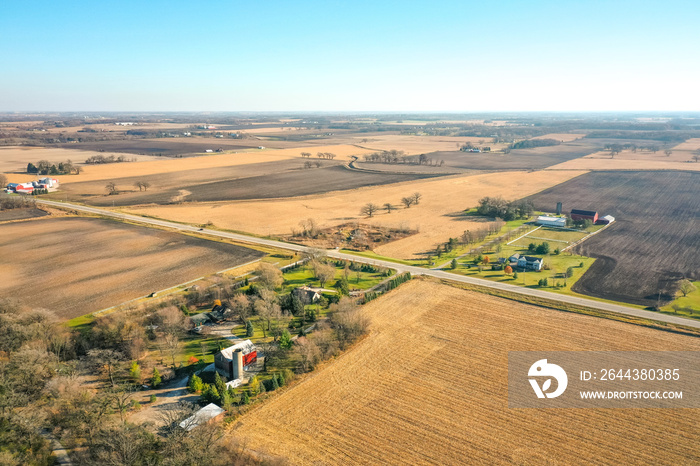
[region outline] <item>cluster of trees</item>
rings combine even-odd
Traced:
[[[444,166],[444,160],[437,161],[425,154],[421,154],[416,156],[412,156],[406,155],[404,151],[396,150],[387,150],[364,155],[363,157],[365,162],[393,164],[408,164],[419,165],[440,166]]]
[[[561,142],[557,140],[553,139],[529,139],[517,142],[510,144],[509,149],[525,149],[541,147],[552,146],[561,144]]]
[[[123,155],[116,156],[112,155],[106,156],[99,154],[92,156],[88,157],[85,161],[86,164],[100,164],[115,163],[130,162],[136,161],[136,158],[129,159]]]
[[[146,181],[136,181],[133,186],[138,188],[140,192],[142,189],[143,191],[147,191],[147,189],[151,186],[150,182]]]
[[[310,169],[314,167],[319,168],[322,166],[321,162],[319,161],[312,162],[310,161],[306,161],[303,166],[306,169]]]
[[[480,215],[502,219],[506,221],[511,221],[517,219],[524,219],[530,217],[534,211],[534,205],[529,201],[522,200],[518,202],[510,202],[505,200],[500,197],[485,197],[479,200],[479,204],[476,211]]]
[[[0,211],[5,210],[9,210],[23,208],[35,207],[36,203],[33,199],[23,196],[12,196],[4,193],[0,193]]]
[[[534,243],[530,243],[528,246],[528,250],[530,253],[534,253],[542,255],[546,255],[550,253],[550,247],[549,243],[545,242],[543,242],[539,244]]]
[[[329,152],[319,152],[315,155],[320,159],[326,159],[333,160],[336,156],[337,155]],[[302,152],[301,157],[305,158],[309,158],[313,155],[312,154],[308,152]]]
[[[218,426],[204,426],[187,434],[176,425],[194,410],[193,406],[165,414],[172,415],[163,429],[166,437],[155,437],[144,428],[126,423],[126,412],[141,407],[134,399],[138,387],[145,382],[144,372],[150,372],[153,386],[159,385],[162,371],[171,377],[172,373],[154,366],[142,367],[150,361],[144,358],[148,344],[155,345],[162,359],[170,359],[170,348],[180,349],[172,344],[187,328],[185,316],[173,305],[161,308],[147,315],[133,310],[97,317],[94,323],[79,331],[68,329],[49,311],[24,309],[16,303],[8,300],[0,300],[0,355],[0,416],[1,462],[9,464],[51,464],[49,442],[40,435],[41,428],[50,427],[52,432],[71,452],[71,458],[75,464],[187,464],[203,460],[213,464],[234,464],[246,455],[238,446],[223,439],[223,433]],[[92,378],[100,375],[99,385],[83,383],[86,376]],[[218,458],[225,453],[225,460]]]
[[[461,145],[460,144],[459,150],[463,152],[478,150],[482,152],[490,152],[492,147],[488,146],[483,146],[484,142],[484,140],[479,140],[478,142],[478,146],[473,145],[471,142],[467,142]]]
[[[56,164],[52,164],[46,160],[40,160],[36,165],[32,163],[28,163],[26,171],[31,174],[48,175],[62,175],[74,173],[79,175],[82,171],[82,167],[74,166],[70,160]]]
[[[382,206],[373,203],[369,203],[361,207],[360,214],[371,218],[374,214],[383,209],[390,214],[392,210],[396,210],[396,206],[390,203],[386,203]],[[417,192],[413,194],[402,198],[401,201],[405,208],[409,208],[413,205],[417,205],[422,197],[421,193]]]

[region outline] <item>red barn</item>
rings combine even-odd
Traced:
[[[571,218],[573,221],[584,220],[589,220],[595,224],[598,219],[598,213],[595,211],[590,211],[574,209],[571,212]]]

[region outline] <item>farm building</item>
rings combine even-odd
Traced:
[[[181,422],[179,426],[183,429],[188,432],[201,425],[222,420],[225,412],[226,411],[215,404],[211,403],[196,412],[191,416]]]
[[[525,270],[529,270],[540,271],[543,265],[543,259],[531,256],[520,256],[517,263],[518,267]]]
[[[606,215],[598,219],[597,224],[603,224],[605,225],[613,223],[615,221],[615,217],[614,217],[610,215]]]
[[[293,289],[293,294],[299,298],[303,304],[309,304],[314,303],[319,300],[321,296],[319,292],[307,286],[304,286]]]
[[[16,186],[14,190],[16,193],[25,194],[32,194],[34,190],[34,186],[30,183],[21,183]]]
[[[215,369],[222,375],[226,377],[230,380],[238,379],[242,377],[245,367],[250,365],[257,361],[257,350],[254,344],[249,339],[237,344],[222,350],[215,355]]]
[[[573,221],[582,220],[589,220],[594,224],[598,219],[598,213],[595,211],[590,211],[574,209],[571,212],[571,218]]]
[[[536,224],[540,225],[545,226],[560,228],[566,227],[566,218],[564,217],[543,216],[539,216],[536,221]]]

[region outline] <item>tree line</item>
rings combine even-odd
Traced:
[[[376,213],[383,209],[389,214],[394,210],[396,210],[396,206],[394,204],[388,203],[383,204],[380,208],[379,204],[369,203],[361,207],[360,214],[371,218]],[[407,210],[409,208],[413,205],[418,205],[423,194],[416,192],[409,196],[402,197],[401,202]]]

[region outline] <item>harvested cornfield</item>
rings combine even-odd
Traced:
[[[0,255],[3,259],[3,266],[0,270],[0,296],[19,299],[27,307],[52,309],[61,319],[69,319],[108,307],[212,273],[261,258],[264,254],[258,251],[238,246],[103,219],[64,217],[0,224]]]
[[[700,432],[698,410],[686,409],[509,409],[507,399],[507,372],[508,350],[700,350],[700,339],[607,320],[545,309],[422,280],[414,280],[363,308],[372,322],[370,335],[347,353],[238,420],[232,432],[247,448],[266,454],[285,457],[293,464],[578,464],[582,459],[617,464],[688,464],[700,462],[696,439]]]

